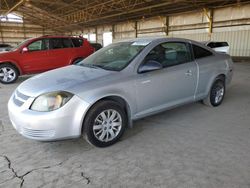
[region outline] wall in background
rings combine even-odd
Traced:
[[[0,43],[5,43],[15,46],[21,42],[26,39],[40,36],[44,35],[48,35],[54,33],[53,31],[44,30],[41,26],[23,23],[5,22],[0,22]]]
[[[120,41],[137,37],[165,36],[170,37],[176,37],[192,39],[198,41],[227,41],[230,46],[230,55],[235,56],[250,56],[250,3],[245,5],[215,9],[213,10],[199,10],[196,12],[185,13],[169,16],[159,16],[151,18],[134,21],[130,21],[108,25],[100,26],[93,28],[85,28],[81,31],[73,31],[73,35],[80,35],[93,33],[97,33],[95,42],[96,41],[103,44],[103,32],[112,32],[113,42]],[[209,17],[212,21],[211,34],[209,27],[210,26]]]
[[[113,23],[90,28],[84,28],[81,30],[66,32],[60,31],[66,35],[73,35],[77,36],[81,35],[94,42],[104,44],[104,38],[103,40],[104,33],[112,32],[112,41],[115,42],[138,37],[163,36],[170,37],[176,37],[192,39],[198,41],[206,41],[210,40],[215,41],[227,41],[230,46],[230,55],[235,56],[250,56],[250,4],[245,5],[215,9],[213,10],[202,10],[200,9],[195,12],[184,13],[170,16],[159,16],[145,19],[143,16],[140,20],[117,23]],[[46,30],[39,26],[26,23],[0,22],[0,43],[8,43],[12,45],[16,45],[27,38],[37,37],[43,35],[48,35],[55,34],[55,32]],[[208,20],[212,20],[211,29],[211,34],[209,28],[210,24]]]

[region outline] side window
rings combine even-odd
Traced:
[[[208,43],[207,46],[211,48],[215,48],[216,47],[214,43],[212,42]]]
[[[43,50],[43,40],[38,40],[34,42],[33,42],[27,46],[28,50],[31,51],[38,51]]]
[[[162,67],[167,67],[176,65],[184,63],[189,62],[192,60],[191,55],[188,44],[181,42],[166,42],[168,43],[164,43],[157,46],[152,50],[149,53],[146,57],[145,60],[145,62],[149,60],[153,60],[158,62],[162,64],[164,66]]]
[[[82,45],[83,47],[83,39],[78,39],[81,47]]]
[[[226,42],[216,42],[216,47],[223,47],[228,46],[228,43]]]
[[[50,49],[49,39],[43,39],[43,48],[42,46],[43,50],[47,50]]]
[[[221,46],[224,47],[225,46],[229,46],[227,42],[221,42]]]
[[[63,48],[63,46],[62,39],[60,38],[52,38],[51,40],[50,38],[51,44],[51,48],[54,49],[58,49]]]
[[[211,42],[206,45],[209,46],[211,48],[215,48],[228,46],[228,43],[226,42]]]
[[[193,46],[194,58],[197,59],[207,57],[213,55],[213,53],[203,48],[196,45],[191,45]]]
[[[73,47],[72,41],[68,38],[63,38],[62,41],[64,49],[65,48],[69,48]]]
[[[83,44],[83,40],[78,38],[72,38],[72,41],[74,45],[74,47],[81,47]]]

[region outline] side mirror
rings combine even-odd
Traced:
[[[138,71],[139,73],[143,73],[152,71],[161,69],[163,68],[162,64],[161,64],[158,62],[154,60],[149,60],[147,61],[139,67]]]
[[[24,53],[28,52],[30,50],[26,47],[24,47],[21,52]]]

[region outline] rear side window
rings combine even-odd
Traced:
[[[72,38],[72,41],[74,45],[74,47],[81,47],[83,44],[83,40],[78,38]]]
[[[64,49],[65,48],[69,48],[73,47],[72,41],[68,38],[63,38],[62,41]]]
[[[194,58],[197,59],[207,57],[213,55],[213,53],[203,48],[196,45],[191,45],[193,46]]]
[[[51,49],[57,49],[64,48],[63,43],[61,38],[52,38],[51,40],[50,38],[51,44]]]

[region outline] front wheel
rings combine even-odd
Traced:
[[[113,101],[101,101],[92,107],[88,113],[85,119],[84,124],[84,132],[86,140],[93,145],[99,147],[106,147],[116,143],[123,134],[124,133],[127,122],[127,118],[125,113],[121,106],[117,103]]]
[[[215,106],[213,107],[219,106],[222,102],[224,98],[225,94],[225,85],[224,81],[220,80],[216,80],[218,81],[215,81],[211,88],[210,92],[206,99],[203,100],[203,103],[210,106]]]
[[[8,84],[12,83],[16,81],[18,77],[18,73],[17,69],[13,66],[9,64],[1,64],[0,67],[0,82],[4,84]]]

